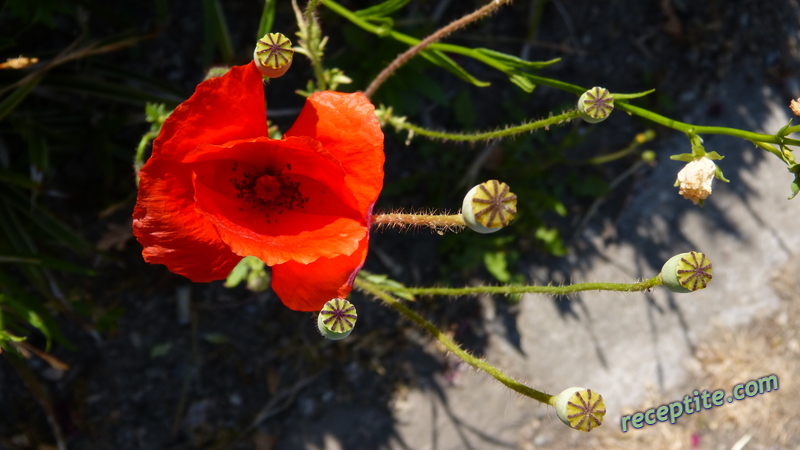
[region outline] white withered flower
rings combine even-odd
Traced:
[[[675,186],[679,187],[679,194],[696,204],[701,200],[706,199],[712,192],[712,183],[716,170],[716,166],[714,162],[706,157],[698,157],[686,165],[678,174]]]

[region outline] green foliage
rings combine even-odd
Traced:
[[[376,286],[383,287],[388,289],[397,288],[404,288],[405,286],[401,283],[394,280],[383,274],[373,274],[363,270],[359,272],[358,277]],[[397,293],[396,295],[400,298],[410,301],[416,300],[412,294],[404,293]]]
[[[264,6],[259,23],[258,33],[257,31],[256,39],[260,39],[267,34],[271,32],[273,26],[275,15],[276,10],[277,0],[264,0]]]
[[[16,18],[26,23],[36,24],[41,23],[51,28],[55,26],[55,18],[59,15],[71,12],[75,6],[69,2],[58,0],[38,0],[34,1],[26,0],[8,0],[8,4],[11,14]]]
[[[247,256],[241,260],[228,276],[225,282],[226,288],[233,288],[245,281],[248,289],[254,292],[260,292],[265,290],[270,286],[271,276],[267,271],[264,262],[253,256]]]
[[[76,285],[96,273],[85,266],[94,249],[68,222],[79,214],[70,203],[77,196],[81,207],[94,209],[92,216],[118,199],[112,196],[118,183],[125,185],[129,196],[130,150],[119,144],[124,128],[130,126],[129,113],[123,104],[148,105],[148,121],[161,123],[166,115],[166,105],[175,105],[186,97],[185,93],[162,80],[131,70],[106,57],[110,53],[123,51],[142,42],[142,36],[131,30],[99,37],[89,18],[122,29],[136,24],[129,18],[93,2],[81,2],[80,16],[74,1],[10,1],[0,12],[6,39],[0,43],[8,53],[39,59],[38,63],[25,68],[0,70],[0,236],[0,314],[4,315],[0,329],[0,348],[6,351],[14,339],[23,338],[34,330],[46,338],[48,349],[54,341],[69,346],[56,325],[56,317],[63,312],[94,320],[97,331],[113,330],[122,308],[99,308],[89,303]],[[155,10],[163,24],[168,13],[166,1],[154,0]],[[92,184],[91,192],[81,191],[86,186],[73,184],[75,179]],[[121,164],[126,177],[115,173]],[[159,102],[161,107],[152,107],[148,102]]]
[[[210,66],[214,59],[215,51],[219,51],[221,55],[221,61],[225,64],[230,64],[234,56],[233,46],[221,2],[218,0],[202,0],[202,7],[204,20],[205,42],[204,61],[206,66]]]
[[[387,0],[377,5],[353,12],[355,15],[366,19],[372,19],[381,18],[389,15],[402,8],[411,1],[409,0]]]

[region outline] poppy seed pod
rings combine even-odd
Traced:
[[[292,43],[287,37],[280,33],[269,33],[259,40],[254,51],[253,58],[259,71],[265,76],[271,78],[276,78],[282,76],[290,68],[293,58],[293,54]]]
[[[574,429],[588,432],[602,424],[603,417],[606,413],[605,405],[602,396],[594,392],[590,389],[579,387],[571,387],[566,389],[556,396],[554,406],[558,416],[564,424]]]
[[[702,253],[694,251],[673,256],[663,266],[660,275],[663,285],[673,292],[680,293],[687,293],[706,288],[713,277],[712,265],[708,258]]]
[[[581,95],[578,101],[578,109],[583,120],[592,124],[600,122],[606,119],[614,109],[614,99],[610,92],[606,89],[601,87],[594,87]]]
[[[513,219],[517,211],[516,206],[517,195],[511,193],[507,184],[494,180],[490,180],[474,187],[466,195],[462,204],[462,215],[467,227],[479,233],[486,234],[495,232],[508,225]]]
[[[350,335],[353,329],[357,319],[357,315],[355,307],[349,301],[338,298],[328,301],[318,315],[318,327],[322,335],[328,339],[333,340],[340,340]]]

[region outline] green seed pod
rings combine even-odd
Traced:
[[[352,331],[357,319],[357,315],[355,307],[348,300],[338,298],[328,301],[318,315],[318,327],[322,335],[328,339],[333,340],[339,340],[349,336]]]
[[[509,186],[496,180],[491,180],[471,188],[465,197],[462,204],[462,215],[467,227],[479,233],[485,234],[495,232],[508,225],[513,219],[517,211],[516,206],[517,196],[509,191]]]
[[[583,120],[592,124],[600,122],[606,119],[614,109],[614,98],[607,89],[599,87],[594,87],[582,94],[578,101],[578,109]]]
[[[705,254],[693,251],[673,256],[663,266],[660,275],[663,285],[673,292],[680,293],[686,293],[695,291],[706,288],[713,277],[712,265]]]
[[[595,428],[600,426],[606,412],[605,405],[602,396],[589,389],[578,387],[567,388],[555,397],[555,408],[558,416],[564,424],[574,429],[588,432]]]
[[[275,78],[282,76],[290,67],[293,59],[293,54],[292,43],[287,37],[280,33],[269,33],[259,40],[254,51],[253,58],[259,71],[266,77]]]

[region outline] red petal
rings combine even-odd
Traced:
[[[347,174],[346,183],[357,199],[360,210],[367,218],[382,188],[384,172],[383,134],[374,112],[374,107],[362,93],[349,94],[327,91],[315,93],[308,98],[304,107],[292,128],[286,132],[286,136],[308,136],[320,142],[324,148],[340,161]]]
[[[267,134],[266,117],[262,79],[252,62],[246,66],[234,67],[223,76],[207,80],[197,86],[195,93],[186,101],[177,107],[166,120],[158,137],[154,142],[152,155],[140,172],[140,188],[133,216],[134,233],[143,247],[143,258],[150,263],[164,264],[173,272],[183,275],[196,282],[205,282],[225,278],[241,258],[222,241],[214,226],[195,210],[191,168],[176,163],[201,143],[222,143],[236,139],[257,137]]]
[[[201,146],[186,158],[187,163],[193,161],[196,209],[214,224],[223,241],[228,244],[233,252],[243,256],[256,256],[269,265],[281,264],[291,260],[305,264],[322,257],[331,258],[355,251],[359,241],[368,233],[362,214],[357,210],[356,200],[345,184],[345,173],[339,164],[311,138],[290,137],[280,141],[263,138],[233,142],[220,146]],[[278,203],[261,201],[258,196],[279,188]],[[269,179],[272,187],[266,187],[266,192],[256,191],[253,186],[257,178]]]
[[[368,237],[360,242],[357,250],[350,255],[344,255],[329,259],[321,259],[309,264],[302,264],[292,261],[274,266],[272,270],[272,288],[286,306],[291,309],[301,311],[319,311],[328,300],[347,297],[352,288],[352,283],[363,264],[367,254],[368,244]]]
[[[175,160],[180,160],[189,152],[202,143],[219,144],[234,140],[253,138],[267,135],[266,107],[263,94],[263,83],[261,75],[252,61],[249,65],[232,67],[225,75],[207,80],[198,85],[194,94],[173,111],[163,125],[158,138],[154,141],[153,156]]]
[[[143,247],[143,256],[146,261],[153,264],[165,264],[172,272],[185,276],[195,282],[206,282],[226,278],[242,257],[232,252],[228,246],[222,241],[214,226],[200,214],[195,211],[194,198],[190,168],[186,165],[151,159],[140,173],[140,182],[139,193],[133,216],[133,228],[134,234]]]

